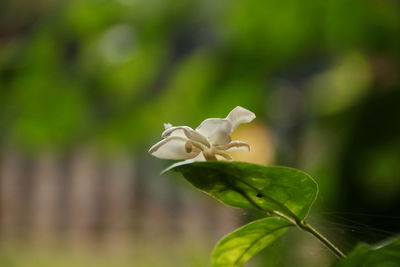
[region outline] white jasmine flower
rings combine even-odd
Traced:
[[[150,148],[149,153],[156,157],[163,159],[186,160],[193,161],[216,160],[233,160],[226,151],[237,150],[250,150],[248,143],[237,141],[231,141],[231,134],[237,127],[240,123],[247,123],[251,121],[256,117],[254,113],[237,105],[228,115],[225,119],[217,118],[210,118],[205,120],[194,130],[187,126],[173,126],[168,123],[164,124],[165,130],[162,134],[163,139]]]

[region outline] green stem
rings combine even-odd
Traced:
[[[297,223],[297,226],[301,229],[307,232],[308,232],[317,238],[321,242],[330,250],[340,259],[342,259],[346,257],[346,255],[337,247],[329,240],[314,228],[309,224],[304,221],[301,221]]]
[[[347,256],[329,240],[309,224],[304,221],[300,221],[296,219],[294,219],[278,211],[273,211],[272,213],[292,223],[300,228],[300,229],[305,231],[311,234],[315,237],[322,243],[340,259],[344,258]]]

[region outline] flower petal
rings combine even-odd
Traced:
[[[198,142],[206,146],[206,147],[210,147],[210,145],[206,137],[195,131],[191,128],[187,126],[174,126],[176,127],[171,127],[167,129],[162,133],[162,137],[173,136],[180,136],[185,137],[193,141]]]
[[[219,160],[225,160],[232,161],[232,157],[228,154],[225,152],[221,150],[217,150],[215,153],[215,155],[218,161]]]
[[[230,121],[226,119],[212,118],[204,120],[197,129],[196,127],[196,131],[202,135],[208,138],[209,141],[214,145],[220,145],[227,144],[231,141],[230,134],[232,129],[232,125]]]
[[[167,130],[169,128],[173,127],[172,124],[168,123],[164,123],[164,129]]]
[[[150,148],[149,153],[156,157],[163,159],[172,159],[177,160],[190,159],[196,157],[199,153],[198,149],[193,150],[189,152],[186,149],[186,144],[188,140],[185,138],[178,136],[171,136],[162,140],[154,145]]]
[[[250,147],[247,143],[240,141],[233,141],[228,144],[224,145],[220,145],[216,147],[220,150],[231,151],[239,150],[250,151]]]
[[[179,166],[192,163],[196,161],[204,161],[206,160],[201,152],[200,154],[195,157],[191,159],[186,160],[177,162],[171,165],[162,171],[160,174],[163,174],[176,167]]]
[[[246,123],[250,122],[256,118],[254,117],[256,117],[254,113],[242,107],[238,106],[237,106],[229,113],[226,119],[228,119],[232,124],[232,131],[234,131],[238,125],[242,123]]]
[[[170,126],[172,127],[164,128],[166,129],[162,132],[161,137],[166,138],[164,137],[172,136],[176,136],[185,137],[184,130],[185,129],[192,130],[193,132],[193,129],[187,126]]]

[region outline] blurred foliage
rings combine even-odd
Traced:
[[[365,244],[360,244],[349,254],[347,258],[339,262],[336,266],[340,267],[353,266],[365,266],[378,267],[382,266],[389,267],[394,266],[392,267],[398,266],[400,259],[399,250],[400,252],[400,242],[398,238],[385,241],[386,242],[376,247],[371,247]]]
[[[251,108],[262,114],[265,100],[273,89],[269,78],[284,70],[307,68],[322,58],[327,66],[313,78],[311,97],[316,104],[316,112],[338,112],[341,108],[346,108],[368,89],[373,78],[368,67],[371,55],[382,52],[391,60],[398,57],[400,21],[398,4],[392,1],[306,1],[246,1],[222,2],[187,0],[177,0],[172,3],[158,0],[144,1],[123,0],[115,1],[88,0],[84,1],[43,1],[38,4],[20,0],[3,2],[1,22],[2,39],[0,52],[1,66],[1,115],[2,135],[5,142],[31,149],[64,148],[77,143],[90,142],[111,148],[122,148],[139,144],[159,129],[162,122],[173,119],[170,123],[196,122],[211,114],[225,114],[227,109],[237,104]],[[284,73],[277,76],[286,78]]]

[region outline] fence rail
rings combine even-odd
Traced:
[[[16,240],[29,240],[43,242],[49,241],[85,244],[108,245],[133,241],[138,238],[159,238],[174,240],[179,237],[208,239],[212,241],[236,227],[238,223],[238,215],[235,210],[227,208],[192,189],[174,185],[174,181],[165,177],[159,177],[154,168],[145,168],[147,163],[140,162],[130,155],[122,155],[111,158],[103,158],[90,151],[82,150],[67,154],[47,153],[31,156],[12,150],[3,150],[0,165],[0,241]]]

